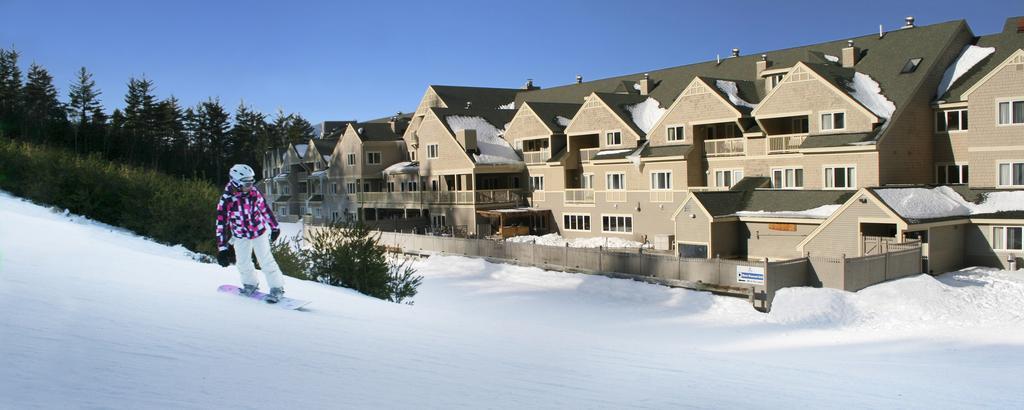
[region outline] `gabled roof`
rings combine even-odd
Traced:
[[[719,83],[721,80],[725,84],[731,83],[735,85],[737,89],[737,96],[748,103],[755,105],[761,100],[758,97],[756,84],[754,81],[740,80],[724,79],[701,76],[697,76],[709,87],[727,103],[739,111],[743,115],[749,115],[753,108],[749,106],[735,103],[728,93],[723,90]]]
[[[1024,212],[1024,191],[973,189],[962,186],[937,186],[915,185],[866,188],[870,193],[904,221],[910,223],[918,223],[971,218],[1001,218],[1012,217]]]
[[[956,101],[961,101],[963,93],[969,89],[1008,58],[1012,54],[1019,49],[1024,49],[1024,33],[1017,33],[1018,22],[1023,16],[1018,16],[1007,19],[1001,32],[995,34],[978,37],[973,44],[979,47],[994,47],[995,51],[990,55],[979,62],[952,84],[949,90],[943,96],[937,96],[937,100]]]
[[[516,114],[516,110],[478,109],[463,109],[441,108],[434,107],[430,109],[453,138],[456,133],[450,122],[450,117],[476,117],[481,118],[496,129],[499,135],[488,135],[485,130],[477,129],[477,146],[480,152],[473,154],[463,151],[468,158],[475,163],[506,164],[522,164],[522,160],[515,152],[511,145],[500,136]]]
[[[800,146],[801,149],[816,148],[833,147],[853,145],[860,143],[867,143],[875,140],[880,128],[877,128],[869,132],[857,133],[823,134],[808,136]]]
[[[338,138],[332,138],[330,139],[316,139],[313,141],[317,152],[322,156],[320,157],[326,157],[331,155],[333,151],[339,140]]]
[[[365,141],[397,141],[402,140],[402,134],[394,132],[388,122],[364,122],[350,125],[354,127],[360,140]]]
[[[745,191],[717,191],[693,192],[693,195],[712,216],[717,217],[734,215],[739,212],[797,212],[809,210],[828,205],[838,205],[844,203],[853,195],[853,191],[819,190],[788,190],[752,189]]]
[[[461,109],[465,108],[467,102],[471,102],[472,109],[496,109],[500,106],[516,101],[517,94],[526,90],[518,89],[475,87],[436,85],[430,86],[449,109]]]
[[[575,116],[582,106],[581,104],[556,103],[536,102],[527,103],[530,108],[543,123],[554,133],[561,133],[565,131],[566,126],[560,123],[557,118],[560,117],[570,120]]]
[[[637,94],[622,94],[600,93],[594,93],[599,99],[610,108],[613,113],[629,126],[632,131],[642,139],[646,137],[646,133],[633,121],[633,116],[626,107],[639,104],[647,100],[650,97]]]

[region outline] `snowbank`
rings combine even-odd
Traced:
[[[555,119],[556,123],[563,127],[568,127],[572,120],[568,118],[563,116],[556,116]]]
[[[868,75],[859,72],[855,72],[853,81],[848,84],[852,91],[850,92],[851,96],[880,118],[884,120],[889,120],[896,108],[894,103],[882,94],[880,86],[877,82]]]
[[[955,84],[958,79],[968,72],[981,61],[996,51],[994,47],[981,47],[973,45],[967,45],[961,52],[957,58],[945,71],[942,79],[937,87],[936,98],[940,98],[947,93],[950,88]]]
[[[754,217],[799,218],[809,218],[824,219],[829,217],[843,205],[840,204],[830,204],[806,210],[798,211],[740,211],[735,214],[739,216]]]
[[[634,151],[634,149],[619,149],[615,150],[610,150],[600,151],[594,156],[601,156],[617,154]]]
[[[640,103],[626,106],[626,110],[631,114],[632,120],[646,135],[649,131],[668,110],[665,108],[661,108],[659,103],[655,98],[648,97],[646,100]]]
[[[752,109],[756,108],[756,105],[748,102],[739,97],[736,83],[732,81],[716,80],[716,85],[722,92],[726,93],[730,102],[735,106],[746,107]]]
[[[456,115],[446,117],[446,121],[454,133],[466,129],[476,130],[477,144],[481,154],[474,154],[475,162],[479,164],[506,164],[522,162],[512,146],[500,136],[505,132],[488,122],[483,118],[478,116],[460,116]]]
[[[595,248],[599,247],[612,248],[639,248],[642,246],[647,248],[651,247],[651,244],[645,244],[635,241],[612,237],[595,237],[566,239],[555,233],[540,236],[526,235],[507,238],[505,241],[519,243],[534,243],[540,245],[565,247],[567,243],[569,247],[582,248]]]
[[[397,174],[401,174],[418,173],[419,169],[419,163],[417,162],[405,161],[407,162],[400,162],[392,165],[388,167],[383,170],[383,174],[388,175]]]
[[[1019,211],[1024,210],[1024,191],[992,192],[984,194],[981,202],[977,204],[967,201],[949,186],[940,186],[933,188],[881,188],[874,190],[884,202],[901,216],[911,219],[926,219],[952,217],[1007,211]]]

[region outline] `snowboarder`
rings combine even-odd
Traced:
[[[258,280],[252,258],[254,251],[271,289],[266,302],[275,303],[284,295],[283,275],[271,252],[271,243],[276,240],[280,233],[277,220],[259,190],[254,187],[255,177],[253,169],[246,164],[236,164],[229,170],[229,181],[225,188],[217,207],[216,231],[218,250],[217,258],[220,265],[226,267],[232,262],[230,248],[234,245],[237,267],[241,275],[242,294],[247,296],[258,290]]]

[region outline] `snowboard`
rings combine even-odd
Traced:
[[[281,297],[278,302],[273,304],[266,302],[266,298],[270,295],[258,291],[247,297],[247,298],[259,301],[286,309],[295,310],[307,305],[312,302],[302,300],[294,299],[287,297]],[[242,296],[240,292],[242,289],[235,285],[225,284],[218,287],[218,292]]]

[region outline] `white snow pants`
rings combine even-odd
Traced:
[[[283,275],[271,252],[270,231],[269,229],[262,235],[253,239],[248,239],[233,237],[231,241],[235,249],[237,267],[241,275],[242,285],[254,285],[258,286],[259,282],[255,272],[255,266],[253,262],[253,252],[258,260],[270,288],[283,288]]]

